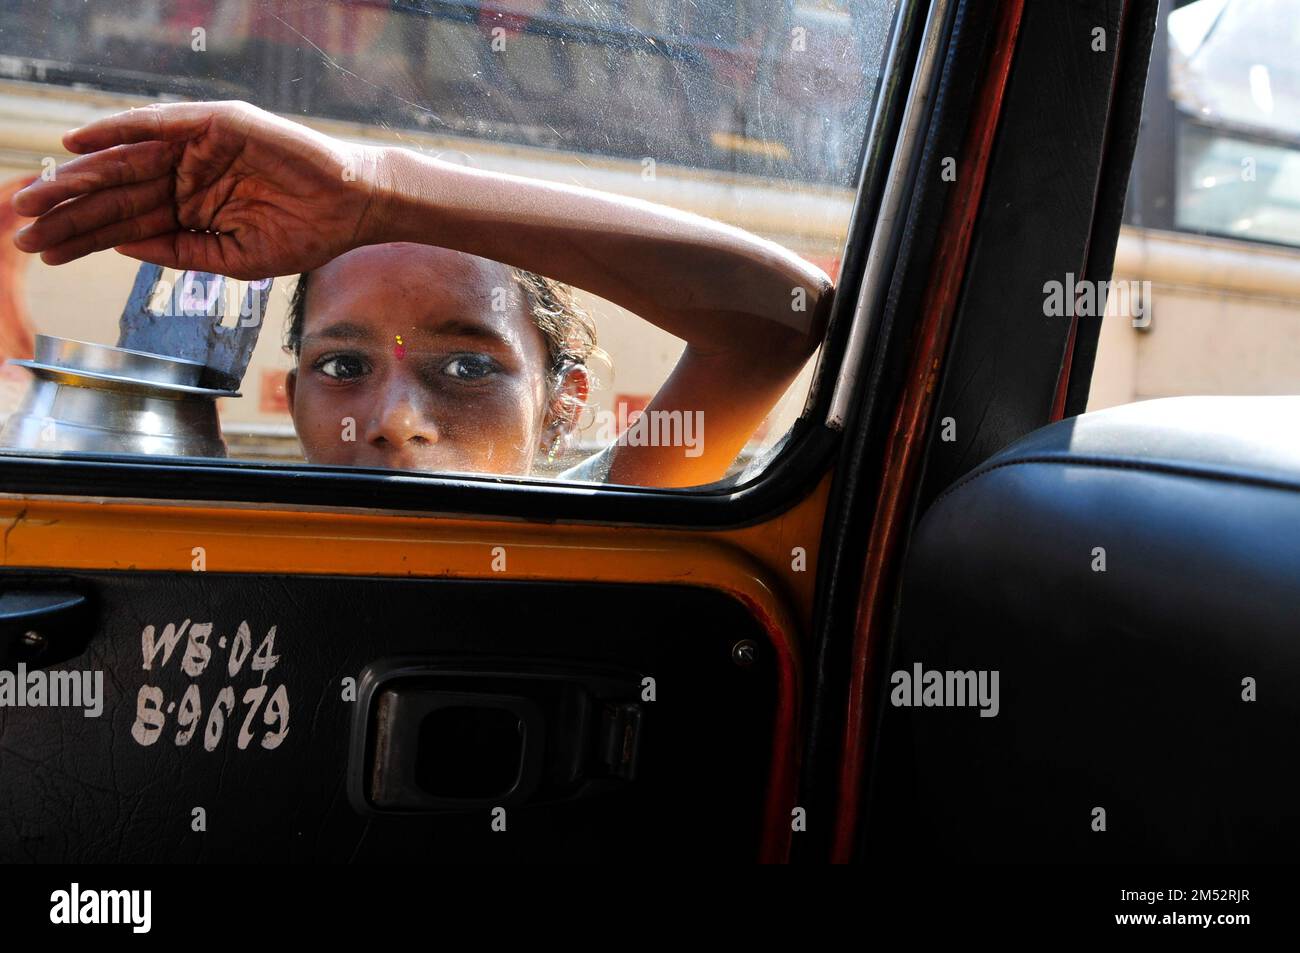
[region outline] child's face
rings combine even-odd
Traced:
[[[297,371],[289,373],[287,388],[294,424],[309,462],[428,471],[527,474],[542,442],[547,399],[548,348],[541,332],[525,312],[524,298],[505,266],[470,255],[419,244],[397,243],[362,247],[339,257],[313,273],[306,303]]]

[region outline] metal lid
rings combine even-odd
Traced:
[[[35,340],[34,364],[76,372],[82,372],[119,380],[129,380],[195,388],[199,387],[204,365],[200,362],[118,347],[38,334]]]
[[[6,363],[28,369],[39,379],[53,381],[75,387],[94,388],[107,392],[114,391],[168,399],[179,399],[187,397],[211,398],[243,396],[240,391],[209,388],[193,385],[164,383],[126,376],[41,363],[23,359],[9,359]]]

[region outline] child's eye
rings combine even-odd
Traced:
[[[455,358],[443,366],[443,373],[462,381],[475,381],[483,379],[497,370],[496,362],[485,355],[463,355]]]
[[[316,369],[336,380],[350,380],[363,376],[366,372],[365,362],[358,357],[350,355],[334,355],[322,359],[315,364]]]

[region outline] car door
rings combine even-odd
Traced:
[[[769,193],[753,212],[797,232],[799,212],[854,209],[831,253],[850,262],[809,406],[752,474],[727,484],[684,491],[312,466],[290,459],[243,459],[226,418],[230,460],[12,447],[0,460],[3,532],[0,608],[4,702],[0,715],[0,859],[31,862],[517,861],[783,860],[801,823],[796,793],[805,688],[803,662],[838,428],[826,426],[826,406],[850,329],[865,240],[887,174],[927,18],[925,6],[865,3],[819,15],[797,4],[786,10],[797,45],[756,46],[763,75],[686,22],[662,24],[673,43],[532,7],[500,25],[499,10],[376,10],[372,4],[332,3],[295,27],[316,44],[284,45],[278,5],[229,5],[255,16],[173,42],[180,19],[145,28],[131,3],[69,10],[64,39],[93,35],[88,61],[39,66],[18,57],[21,79],[85,115],[112,108],[121,89],[153,81],[130,69],[130,42],[169,37],[171,80],[183,96],[228,91],[278,63],[280,82],[259,91],[286,111],[367,120],[366,135],[381,135],[401,102],[353,72],[354,95],[383,101],[365,107],[339,93],[335,56],[399,32],[404,44],[379,51],[438,67],[429,89],[473,78],[515,96],[462,134],[510,138],[491,159],[548,147],[531,107],[574,149],[626,138],[595,172],[640,182],[683,180],[696,191],[708,172],[741,182],[736,207],[758,194],[751,179],[773,162],[831,177],[800,192],[794,214]],[[630,43],[674,83],[702,71],[699,88],[662,90],[667,103],[704,127],[705,142],[687,139],[674,160],[712,164],[702,172],[642,177],[641,148],[684,138],[605,108],[600,122],[533,94],[507,74],[622,55]],[[859,102],[815,101],[800,77],[817,67],[801,40],[813,28],[845,55],[889,56],[874,116],[870,73],[822,77],[863,94]],[[730,70],[739,113],[780,98],[793,104],[769,143],[750,125],[712,141],[717,101],[705,79]],[[4,91],[35,147],[21,152],[32,176],[57,132],[27,84]],[[503,38],[508,54],[487,78],[439,57]],[[72,322],[46,272],[34,271],[36,307]],[[36,49],[64,42],[18,12],[9,29]],[[614,90],[636,107],[648,93],[631,82]],[[831,106],[859,124],[824,130]],[[947,29],[952,7],[942,4],[928,42]],[[190,52],[226,57],[218,75]],[[273,441],[266,428],[240,432],[239,439]],[[308,66],[318,84],[288,82]]]

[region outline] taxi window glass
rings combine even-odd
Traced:
[[[391,0],[176,0],[49,0],[0,3],[0,370],[0,453],[131,453],[673,486],[749,477],[801,413],[847,230],[864,138],[895,13],[896,0]]]
[[[1111,279],[1093,298],[1104,305],[1087,409],[1099,410],[1140,400],[1203,395],[1295,395],[1300,379],[1300,56],[1300,0],[1194,0],[1167,10],[1155,35],[1142,119]]]
[[[1189,231],[1294,245],[1300,244],[1300,66],[1295,55],[1300,46],[1300,1],[1287,0],[1198,0],[1169,14],[1169,90],[1177,128],[1175,226]]]

